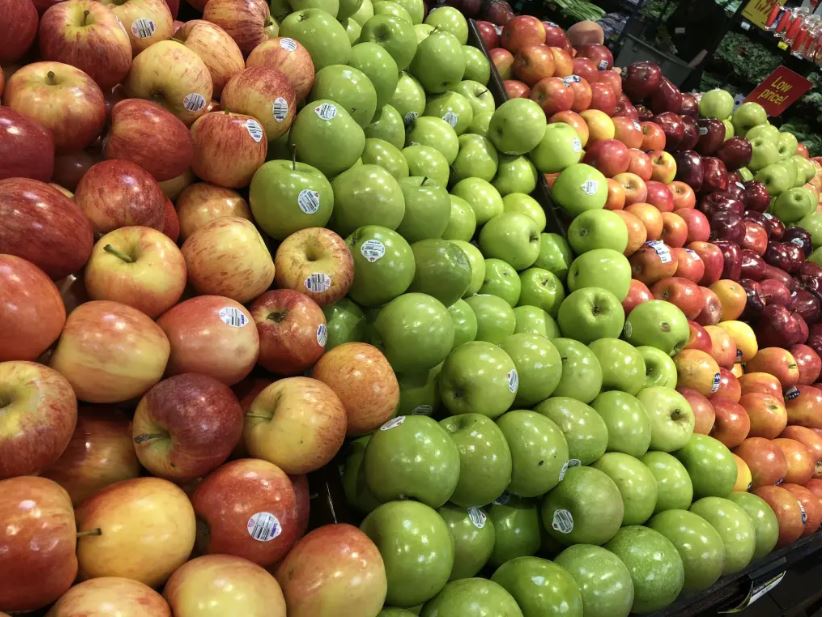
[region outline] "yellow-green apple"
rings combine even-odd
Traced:
[[[63,328],[66,318],[66,310],[58,288],[44,272],[27,260],[13,255],[0,254],[0,323],[8,324],[0,333],[0,362],[11,360],[35,360],[56,340]]]
[[[275,140],[288,131],[293,121],[296,109],[296,94],[294,88],[286,75],[279,70],[263,66],[253,66],[235,74],[226,84],[221,96],[221,106],[226,110],[250,115],[256,118],[262,125],[269,141]]]
[[[298,41],[291,38],[279,37],[274,39],[266,40],[253,49],[246,59],[246,67],[253,67],[261,66],[278,70],[287,77],[293,87],[298,101],[304,100],[312,88],[315,72],[314,64],[308,50]]]
[[[213,91],[211,75],[207,66],[196,52],[176,41],[169,40],[157,42],[138,54],[133,60],[132,67],[123,85],[127,94],[132,97],[149,99],[158,102],[188,125],[207,112],[207,105],[212,98]]]
[[[181,121],[170,112],[156,103],[139,99],[125,99],[115,104],[111,110],[110,128],[105,141],[104,154],[107,159],[119,159],[131,161],[141,166],[159,181],[169,180],[183,173],[191,166],[194,154],[192,139],[188,129]]]
[[[267,136],[262,124],[254,117],[244,114],[214,111],[206,114],[196,120],[191,127],[191,136],[194,148],[192,170],[198,177],[208,182],[229,188],[238,188],[247,186],[257,168],[265,162],[267,151]]]
[[[675,178],[676,170],[676,163],[674,158],[670,153],[663,150],[657,150],[649,153],[653,167],[653,171],[651,179],[666,184],[672,183]]]
[[[70,384],[60,373],[44,365],[27,361],[0,362],[0,400],[3,404],[3,429],[0,438],[0,478],[36,474],[47,468],[57,460],[69,444],[77,419],[77,401]]]
[[[165,587],[164,594],[176,617],[203,617],[210,615],[242,614],[246,617],[287,617],[286,606],[281,588],[273,576],[261,567],[243,558],[227,555],[207,555],[191,560],[175,571]]]
[[[225,85],[231,77],[245,68],[243,55],[234,39],[220,26],[205,20],[194,19],[186,22],[175,32],[174,38],[193,51],[198,55],[207,67],[212,78],[213,90],[213,96],[219,97]]]
[[[169,606],[161,594],[141,582],[125,578],[115,577],[101,577],[82,582],[74,586],[62,596],[47,614],[47,617],[73,617],[79,615],[92,615],[115,614],[119,617],[172,617]]]
[[[112,483],[140,476],[141,468],[132,444],[129,418],[117,409],[87,407],[79,411],[75,430],[68,444],[59,459],[41,474],[61,485],[69,494],[75,506],[91,495]]]
[[[181,565],[188,559],[195,542],[195,514],[186,493],[171,482],[157,478],[144,477],[125,480],[109,486],[94,494],[79,505],[75,511],[78,532],[77,551],[81,578],[115,576],[133,579],[152,587],[160,585]]]
[[[34,41],[37,35],[38,13],[38,6],[33,2],[21,0],[14,0],[10,2],[4,2],[3,7],[4,14],[8,15],[9,19],[5,20],[0,28],[0,38],[3,42],[0,48],[0,63],[7,64],[14,62],[22,58]]]
[[[90,76],[73,66],[59,62],[43,61],[26,65],[14,72],[6,83],[3,99],[4,104],[34,120],[52,132],[56,151],[70,151],[83,149],[98,137],[104,125],[106,114],[105,104],[102,91]]]
[[[185,187],[176,200],[176,208],[180,223],[180,236],[184,241],[199,228],[217,218],[224,217],[237,217],[252,220],[252,215],[246,200],[236,191],[204,182],[198,182]]]
[[[142,312],[123,304],[109,301],[91,301],[78,306],[69,316],[60,339],[50,359],[51,366],[62,373],[69,380],[79,400],[95,403],[109,403],[126,401],[141,395],[161,378],[166,367],[170,351],[169,341],[161,328]]]
[[[177,199],[180,193],[188,186],[192,184],[195,180],[194,174],[188,169],[183,173],[169,180],[160,182],[161,189],[166,197],[171,200]]]
[[[269,6],[264,0],[209,0],[203,10],[203,19],[221,27],[234,39],[243,54],[248,54],[259,44],[270,38],[277,36],[278,24],[270,15]]]
[[[306,522],[301,519],[296,492],[290,477],[277,466],[264,460],[246,458],[229,462],[213,471],[200,483],[192,496],[192,501],[200,527],[197,543],[200,552],[212,554],[226,554],[241,557],[262,566],[269,566],[280,561],[300,537],[302,525]]]
[[[589,141],[594,142],[601,140],[606,140],[613,139],[615,135],[615,128],[612,119],[605,113],[597,109],[588,109],[579,114],[585,121],[589,131]]]
[[[46,182],[53,178],[57,179],[53,137],[50,131],[35,121],[23,114],[4,106],[0,108],[0,124],[5,136],[0,146],[0,178],[31,178]],[[3,90],[4,79],[0,70],[0,95]]]
[[[344,614],[348,617],[371,617],[381,610],[387,593],[387,578],[381,553],[369,537],[357,528],[347,524],[331,524],[315,529],[299,541],[277,569],[276,576],[282,587],[290,617],[331,617]]]
[[[162,230],[166,198],[153,175],[132,161],[112,159],[103,161],[92,166],[79,182],[75,194],[75,201],[92,224],[95,233],[105,233],[126,225],[140,225]]]
[[[354,262],[348,247],[342,238],[329,229],[315,227],[300,230],[292,234],[283,241],[278,248],[275,256],[276,282],[279,287],[292,289],[306,294],[322,306],[336,301],[346,295],[354,279]]]
[[[249,308],[258,330],[260,341],[260,351],[258,362],[265,369],[278,375],[294,375],[302,373],[312,367],[324,353],[327,336],[326,319],[320,307],[308,296],[293,290],[280,289],[268,291],[256,298]]]
[[[0,518],[3,522],[0,540],[4,550],[0,554],[0,605],[4,610],[28,612],[42,608],[57,600],[71,585],[77,576],[78,564],[75,554],[76,540],[75,519],[70,498],[66,491],[53,481],[35,476],[20,476],[0,481]]]
[[[334,391],[325,384],[315,379],[304,377],[291,377],[273,383],[257,395],[247,412],[244,433],[244,440],[250,455],[272,462],[290,474],[300,474],[319,469],[333,458],[341,446],[345,437],[347,425],[346,409]]]
[[[128,34],[112,10],[102,3],[91,0],[73,0],[54,4],[41,16],[39,28],[39,45],[41,57],[45,60],[57,61],[75,66],[89,75],[103,89],[110,89],[126,77],[132,62],[132,49]]]
[[[211,376],[228,385],[234,385],[246,377],[255,365],[259,351],[259,336],[251,315],[244,306],[229,298],[221,296],[199,296],[180,303],[162,315],[156,322],[168,336],[171,348],[167,371],[169,375],[192,372]]]
[[[153,44],[170,38],[174,32],[173,18],[170,10],[165,0],[101,0],[102,4],[107,5],[120,21],[127,32],[131,43],[132,53],[136,55]]]
[[[84,272],[84,283],[90,299],[115,301],[136,308],[150,317],[155,318],[178,302],[186,286],[187,272],[183,255],[174,242],[162,232],[148,227],[132,226],[118,228],[101,237],[95,245]]]
[[[371,432],[379,427],[392,417],[398,405],[400,393],[398,381],[388,361],[380,350],[366,343],[350,342],[338,346],[323,355],[313,369],[312,376],[328,385],[338,396],[347,411],[347,435],[358,435]]]
[[[647,189],[645,181],[637,175],[627,171],[614,174],[606,174],[612,177],[615,181],[619,182],[624,191],[626,206],[641,202],[647,202]]]
[[[204,475],[225,461],[240,440],[243,427],[243,410],[229,387],[209,376],[187,373],[168,378],[158,383],[145,394],[138,405],[132,423],[132,436],[136,452],[141,464],[155,476],[178,482],[187,482]]]
[[[186,239],[182,247],[190,284],[201,294],[221,295],[245,303],[262,294],[271,284],[275,275],[275,267],[270,253],[254,224],[245,219],[236,217],[223,217],[211,221],[198,229]]]

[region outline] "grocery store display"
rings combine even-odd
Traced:
[[[426,11],[422,0],[228,0],[188,1],[197,19],[177,22],[178,2],[69,0],[48,6],[12,0],[6,10],[25,31],[1,37],[0,126],[0,404],[0,611],[191,617],[221,613],[258,617],[538,617],[616,617],[657,612],[819,529],[821,522],[821,164],[752,102],[736,106],[728,92],[682,93],[652,61],[619,68],[592,23],[570,32],[526,14],[470,23],[450,5]]]

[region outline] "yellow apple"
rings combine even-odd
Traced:
[[[237,191],[203,182],[198,182],[188,186],[177,196],[176,207],[180,223],[180,236],[183,241],[197,230],[218,217],[239,217],[252,221],[252,214],[246,201]]]
[[[143,583],[131,579],[115,577],[101,577],[82,582],[69,589],[47,613],[45,617],[101,617],[105,616],[120,617],[171,617],[171,611],[163,596]]]
[[[719,322],[718,326],[727,331],[734,340],[738,353],[737,362],[747,362],[755,356],[758,350],[758,345],[756,336],[752,328],[745,322],[733,320]]]
[[[613,139],[615,135],[615,128],[611,118],[605,112],[595,109],[589,109],[579,113],[586,123],[589,130],[589,141],[594,142],[598,140],[602,140]]]

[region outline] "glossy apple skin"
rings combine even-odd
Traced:
[[[787,472],[787,463],[782,449],[771,440],[760,437],[747,437],[735,450],[735,454],[743,459],[747,464],[753,476],[752,484],[754,488],[773,485],[781,481]]]
[[[675,113],[680,112],[682,101],[682,95],[678,87],[665,77],[662,78],[659,85],[650,94],[648,99],[651,110],[655,113],[671,112]]]
[[[167,603],[159,593],[140,582],[126,578],[110,577],[101,577],[79,583],[66,592],[49,612],[47,617],[71,617],[79,615],[100,615],[109,614],[108,611],[117,610],[116,617],[171,617],[171,612]]]
[[[804,524],[799,500],[793,493],[779,486],[762,486],[752,491],[766,501],[774,511],[779,523],[779,535],[776,547],[782,547],[793,543],[804,533]]]
[[[684,347],[686,349],[696,349],[704,352],[708,354],[712,353],[712,339],[704,326],[694,321],[688,321],[690,329],[690,336],[687,343]]]
[[[709,435],[713,428],[715,423],[716,415],[715,409],[711,402],[702,394],[693,388],[678,386],[677,391],[683,395],[690,405],[695,416],[695,424],[694,433]]]
[[[508,98],[529,98],[530,90],[529,85],[517,80],[504,80],[503,84]]]
[[[654,299],[654,296],[651,290],[642,282],[636,279],[631,279],[629,292],[622,302],[622,306],[626,315],[628,315],[634,307],[640,304]]]
[[[791,312],[787,307],[776,304],[770,304],[765,307],[756,326],[756,331],[759,341],[763,345],[777,346],[782,345],[791,345],[803,342],[809,333],[802,330],[802,324],[806,325],[800,315],[798,320],[793,319],[798,315]]]
[[[737,377],[727,368],[721,365],[720,372],[721,379],[719,387],[716,393],[714,393],[709,399],[714,402],[720,400],[728,400],[738,403],[742,394],[740,384]]]
[[[813,386],[805,385],[799,385],[797,395],[794,391],[791,395],[785,395],[787,414],[789,423],[815,429],[822,429],[822,424],[821,410],[822,408],[822,394],[821,389]]]
[[[660,66],[653,62],[649,61],[640,61],[627,66],[623,74],[622,85],[622,89],[633,102],[641,102],[656,90],[660,84],[662,79],[662,74]]]
[[[238,217],[252,220],[252,214],[246,201],[237,191],[202,182],[198,182],[187,186],[176,199],[176,207],[180,222],[181,237],[183,241],[198,229],[216,218],[225,217]]]
[[[774,439],[787,427],[788,413],[782,400],[767,394],[759,393],[749,393],[741,396],[740,403],[746,410],[751,422],[750,436]]]
[[[547,117],[549,117],[559,112],[571,110],[574,102],[575,94],[571,87],[561,77],[547,77],[539,81],[533,86],[530,94],[530,98],[538,103],[544,111]]]
[[[0,560],[0,606],[7,610],[27,612],[41,608],[53,602],[69,588],[77,576],[78,564],[75,554],[76,531],[74,514],[69,496],[59,485],[48,479],[31,476],[21,476],[0,481],[0,519],[4,523],[0,531],[0,546],[4,547]]]
[[[820,497],[813,492],[810,488],[796,483],[784,483],[782,487],[794,495],[798,500],[802,506],[804,515],[801,520],[804,522],[804,529],[802,536],[810,535],[814,533],[821,527],[822,515],[822,505]]]
[[[780,437],[773,440],[773,443],[779,446],[782,450],[788,465],[788,469],[784,479],[785,482],[797,484],[804,484],[810,480],[813,476],[816,461],[812,452],[806,445],[793,439],[783,438]]]
[[[262,125],[253,116],[224,112],[209,112],[196,120],[191,128],[191,133],[194,150],[192,169],[197,176],[206,181],[229,188],[238,188],[247,186],[257,168],[265,161],[268,141]],[[254,126],[261,134],[256,134],[247,127]]]
[[[54,140],[50,131],[34,120],[9,107],[0,106],[0,180],[8,178],[29,178],[47,182],[52,178],[55,162],[55,152]]]
[[[28,260],[40,268],[53,279],[59,279],[81,269],[88,259],[92,246],[92,228],[90,223],[75,203],[58,190],[40,181],[22,178],[0,179],[0,219],[4,221],[0,229],[0,253],[11,254]]]
[[[673,212],[662,212],[663,223],[662,240],[672,248],[682,248],[687,241],[689,232],[686,221]]]
[[[38,10],[30,0],[4,0],[0,5],[0,10],[5,17],[0,28],[0,64],[6,65],[15,63],[23,57],[34,41],[37,34],[38,22]]]
[[[810,385],[817,381],[821,373],[822,362],[820,357],[810,346],[803,344],[796,344],[791,347],[790,351],[795,359],[799,370],[799,384]]]
[[[175,39],[179,40],[187,47],[197,53],[209,70],[213,84],[213,96],[218,100],[226,83],[233,75],[242,71],[245,67],[242,53],[234,40],[226,31],[216,24],[200,19],[187,20],[175,33]],[[253,50],[249,57],[250,61],[255,54]],[[254,65],[250,62],[249,67]]]
[[[203,18],[223,28],[236,42],[242,53],[247,55],[258,45],[270,37],[268,30],[274,25],[274,33],[277,33],[277,24],[270,16],[269,5],[262,0],[220,0],[204,7]]]
[[[750,420],[744,408],[736,402],[722,399],[712,401],[715,412],[715,421],[710,435],[731,449],[740,445],[747,437],[750,427]]]
[[[502,46],[511,52],[516,53],[521,49],[529,45],[535,45],[545,43],[546,39],[546,31],[542,23],[537,18],[530,15],[520,15],[513,18],[506,23],[501,33],[500,41]]]

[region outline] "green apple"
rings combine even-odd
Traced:
[[[724,141],[731,139],[735,135],[735,131],[733,123],[730,119],[723,119],[722,122],[725,128],[725,132]]]
[[[497,152],[491,142],[486,137],[469,133],[459,136],[459,149],[458,154],[451,167],[451,182],[457,182],[466,178],[475,177],[488,181],[492,180],[497,170],[498,158]]]
[[[471,124],[474,117],[474,112],[470,103],[463,95],[452,91],[448,91],[428,98],[424,113],[428,116],[438,117],[450,124],[459,136],[466,132]]]
[[[431,238],[440,238],[447,226],[449,221],[451,206],[449,195],[444,187],[436,182],[425,177],[415,176],[401,179],[399,183],[403,193],[405,206],[404,216],[396,230],[410,242]]]
[[[473,310],[466,301],[460,299],[448,306],[448,310],[453,320],[454,329],[455,333],[453,346],[456,347],[470,341],[474,341],[476,337],[478,328],[477,319]]]
[[[365,225],[377,225],[391,229],[397,229],[405,217],[405,207],[404,194],[398,182],[389,171],[377,165],[365,164],[348,169],[332,180],[335,203],[330,227],[342,236],[348,235],[356,229]]]
[[[380,306],[403,294],[412,284],[416,270],[415,256],[411,247],[398,233],[388,228],[376,225],[367,225],[357,229],[345,239],[353,257],[355,274],[353,283],[349,292],[350,297],[363,306]]]
[[[429,178],[441,186],[446,187],[449,181],[450,169],[449,165],[442,153],[438,150],[430,146],[416,144],[404,148],[402,152],[409,168],[410,175]]]
[[[442,236],[444,239],[470,241],[474,235],[476,227],[475,216],[473,209],[465,199],[450,194],[450,218],[447,227]]]
[[[725,497],[731,493],[737,477],[737,466],[729,449],[721,442],[707,435],[693,434],[686,445],[674,454],[687,470],[692,481],[694,496],[699,498],[708,496]]]
[[[461,12],[454,8],[449,6],[443,6],[431,10],[425,18],[424,23],[434,26],[437,29],[452,33],[462,45],[466,45],[468,38],[468,25],[466,19]]]
[[[520,273],[520,295],[518,299],[518,306],[534,306],[547,312],[551,317],[555,318],[561,303],[565,297],[563,284],[558,277],[551,272],[542,268],[532,267]]]
[[[554,338],[553,343],[559,351],[562,362],[562,374],[561,379],[554,392],[554,396],[566,396],[587,403],[593,401],[601,390],[603,376],[601,368],[595,355],[587,346],[574,339],[564,338]]]
[[[478,329],[475,340],[499,344],[508,336],[514,333],[515,325],[515,318],[513,309],[505,300],[497,296],[489,294],[477,294],[466,298],[466,302],[469,304],[476,316],[478,324]]]
[[[517,390],[517,372],[511,358],[496,345],[482,341],[472,341],[455,348],[446,359],[439,380],[439,390],[442,402],[450,414],[479,413],[492,418],[500,416],[513,404]]]
[[[649,414],[652,429],[650,447],[655,450],[670,452],[681,449],[689,442],[692,435],[695,423],[695,417],[692,409],[686,398],[674,389],[660,386],[653,386],[642,389],[636,396]]]
[[[397,374],[400,392],[396,415],[421,415],[432,416],[438,409],[440,401],[437,389],[437,379],[443,366],[440,364],[430,369],[419,372]]]
[[[293,10],[291,6],[287,0],[270,0],[269,7],[271,16],[280,24]]]
[[[746,510],[729,499],[711,496],[702,498],[691,505],[690,511],[703,518],[714,527],[719,534],[723,542],[725,555],[722,574],[732,574],[740,571],[749,565],[755,555],[756,541],[755,528],[751,519]]]
[[[779,129],[775,126],[766,122],[755,126],[747,131],[745,135],[748,141],[752,142],[760,137],[766,137],[768,140],[776,142],[779,134]]]
[[[414,243],[411,248],[414,255],[415,270],[410,290],[430,295],[448,307],[461,298],[470,282],[471,272],[469,261],[464,252],[450,241],[441,239],[426,239]]]
[[[367,514],[379,506],[381,502],[373,495],[366,484],[365,473],[363,461],[367,445],[370,440],[370,436],[364,436],[351,441],[347,447],[341,477],[341,481],[347,503],[361,513]]]
[[[794,155],[798,145],[798,141],[795,135],[792,133],[780,130],[777,142],[777,146],[780,159],[785,159]]]
[[[534,265],[550,271],[561,279],[566,281],[568,274],[569,268],[574,258],[572,251],[565,237],[556,233],[541,233],[539,256]]]
[[[628,233],[626,225],[621,217],[611,210],[589,210],[580,214],[570,223],[567,235],[570,246],[578,255],[596,249],[608,249],[618,252],[622,257],[628,242]]]
[[[798,221],[795,225],[802,227],[810,233],[813,247],[818,249],[822,244],[822,217],[814,212],[807,215]]]
[[[607,186],[606,179],[602,173],[593,167],[583,163],[576,163],[565,168],[557,177],[551,191],[552,201],[565,211],[567,215],[573,217],[587,210],[602,209],[606,203],[607,197]]]
[[[344,23],[345,25],[345,30],[347,34],[350,44],[354,45],[359,40],[361,32],[361,26],[358,22],[351,18],[347,18]]]
[[[636,458],[621,452],[610,452],[605,454],[591,466],[607,474],[615,483],[621,494],[624,506],[623,525],[633,525],[642,524],[650,518],[655,508],[657,497],[657,483],[655,477],[646,465]]]
[[[790,170],[779,162],[775,162],[759,169],[755,175],[755,179],[763,183],[766,187],[769,195],[776,196],[792,188],[795,180],[795,170],[790,174]]]
[[[605,547],[624,562],[630,573],[634,588],[633,613],[651,613],[665,608],[675,600],[682,590],[684,583],[684,567],[677,549],[667,538],[657,531],[638,525],[622,528]]]
[[[414,26],[417,41],[418,45],[436,29],[432,26],[425,24],[421,23]]]
[[[396,17],[414,25],[411,16],[402,5],[390,0],[383,0],[373,3],[374,15],[387,15]]]
[[[495,112],[495,101],[493,95],[485,85],[479,82],[469,79],[465,79],[457,84],[452,85],[449,89],[457,92],[465,96],[473,107],[473,111],[476,117],[482,112]]]
[[[487,505],[500,495],[510,483],[513,471],[513,458],[505,435],[494,421],[484,415],[475,413],[468,413],[446,418],[440,422],[456,446],[460,457],[460,471],[458,484],[449,500],[456,505],[466,507]]]
[[[497,173],[492,183],[502,196],[514,193],[528,194],[533,192],[537,185],[537,171],[530,159],[526,156],[500,155]]]
[[[501,344],[502,349],[508,354],[515,364],[519,379],[519,384],[515,402],[517,406],[531,406],[548,398],[556,388],[561,378],[561,363],[560,354],[549,339],[535,334],[515,333],[505,338]]]
[[[437,511],[424,504],[413,501],[396,501],[381,505],[370,513],[361,524],[361,530],[374,542],[382,556],[387,576],[387,604],[405,607],[411,607],[426,601],[435,596],[447,582],[453,566],[454,550],[448,526]]]
[[[810,214],[814,214],[817,204],[814,195],[808,190],[802,187],[794,187],[780,193],[775,199],[769,211],[776,216],[785,224],[795,223]]]
[[[282,240],[296,231],[309,227],[324,227],[331,216],[334,199],[331,185],[322,172],[308,164],[284,160],[273,160],[265,163],[257,169],[251,181],[249,191],[249,203],[256,223],[269,236],[277,240]]]
[[[568,287],[573,291],[588,287],[599,287],[611,292],[619,301],[623,301],[628,293],[632,277],[632,270],[629,261],[621,252],[608,248],[595,248],[584,253],[575,258],[570,265],[566,278]]]
[[[417,41],[412,24],[395,16],[385,15],[375,15],[363,24],[361,35],[361,42],[374,42],[385,48],[392,56],[400,70],[405,70],[410,64],[414,56],[417,45]]]
[[[743,136],[753,127],[768,123],[768,118],[766,112],[760,104],[753,102],[745,102],[738,107],[732,114],[732,122],[735,127],[736,135]]]
[[[496,109],[490,121],[488,132],[488,136],[502,153],[510,155],[525,155],[537,147],[543,138],[546,125],[546,116],[541,108],[534,100],[527,98],[514,98],[506,101]]]
[[[529,155],[539,172],[544,173],[557,173],[580,161],[583,154],[583,148],[577,132],[572,126],[561,122],[547,124],[541,140]]]
[[[516,318],[516,326],[515,333],[523,333],[536,334],[552,340],[560,336],[560,332],[554,319],[544,310],[534,306],[527,305],[515,307],[514,311]]]
[[[541,524],[537,501],[533,499],[522,498],[504,492],[488,509],[487,514],[495,530],[495,544],[488,565],[495,567],[499,566],[513,558],[535,554],[541,546]]]
[[[352,48],[349,65],[359,70],[369,78],[376,92],[377,110],[390,102],[397,86],[398,80],[398,67],[393,57],[382,47],[378,44],[373,42],[365,42],[354,45]]]
[[[503,198],[504,212],[515,212],[525,215],[534,220],[538,227],[539,232],[542,232],[546,226],[546,215],[541,205],[533,198],[525,193],[508,193]]]
[[[420,82],[428,94],[436,94],[446,92],[449,86],[461,80],[466,68],[466,62],[462,49],[462,45],[454,35],[447,31],[437,28],[418,44],[415,56],[410,65],[409,70]]]
[[[797,154],[793,154],[791,158],[795,165],[797,170],[797,175],[795,183],[796,186],[801,186],[811,180],[816,174],[816,167],[809,159]]]
[[[514,307],[518,304],[518,299],[521,293],[521,280],[513,267],[505,261],[499,259],[491,258],[485,260],[485,275],[483,284],[478,293],[495,295],[505,300],[510,306]]]
[[[641,346],[636,348],[641,354],[643,358],[645,367],[645,379],[642,387],[660,386],[671,389],[675,388],[677,384],[677,369],[675,364],[671,357],[663,351],[657,348],[649,346]]]
[[[344,27],[329,12],[316,8],[309,8],[302,10],[297,10],[286,17],[280,24],[278,36],[292,38],[300,42],[307,50],[312,58],[315,70],[318,71],[329,65],[347,63],[351,53],[351,44]]]
[[[720,120],[728,118],[732,115],[735,102],[731,94],[727,91],[721,88],[717,88],[708,91],[703,94],[699,103],[699,115],[704,118],[712,118]]]
[[[550,561],[537,557],[525,556],[513,559],[500,566],[492,576],[492,580],[503,587],[515,598],[525,617],[541,617],[548,615],[563,617],[579,617],[583,615],[583,602],[575,579],[562,567]]]
[[[603,381],[602,390],[618,390],[636,395],[643,386],[645,371],[644,359],[640,352],[630,344],[615,338],[601,338],[590,343],[589,347],[595,355],[602,369]]]
[[[698,515],[684,510],[670,510],[657,514],[649,523],[649,527],[665,536],[677,548],[684,567],[684,589],[691,591],[704,590],[711,586],[720,578],[724,566],[725,552],[723,540],[714,527]]]
[[[420,613],[421,617],[484,617],[488,615],[494,615],[502,617],[522,617],[522,613],[515,600],[504,588],[492,581],[482,578],[465,578],[449,582],[439,594],[425,605]]]
[[[320,99],[308,103],[297,115],[291,128],[290,137],[295,147],[295,156],[300,160],[316,168],[329,178],[353,166],[362,154],[365,144],[364,131],[343,106],[330,100]],[[323,15],[329,15],[320,10]],[[307,9],[313,11],[318,9]]]
[[[359,8],[349,16],[356,21],[362,26],[372,17],[374,16],[374,9],[371,0],[363,0],[359,4]],[[338,14],[344,13],[349,10],[346,6],[353,0],[343,0],[341,3],[341,7]],[[354,4],[358,4],[358,0],[354,0]]]
[[[339,0],[289,0],[289,4],[291,5],[293,11],[298,11],[310,8],[317,8],[325,11],[334,17],[337,17],[339,12]]]
[[[470,177],[462,180],[453,186],[452,193],[468,202],[474,211],[477,225],[483,225],[491,219],[504,212],[502,198],[492,184],[480,178],[474,178]]]
[[[428,116],[421,116],[413,120],[407,132],[407,145],[420,144],[430,146],[440,151],[450,165],[455,161],[459,150],[459,142],[455,131],[450,124],[440,118]]]
[[[339,3],[339,8],[337,14],[338,21],[342,21],[351,18],[359,12],[362,6],[363,0],[341,0]]]
[[[405,139],[405,130],[402,116],[395,108],[390,105],[384,105],[377,113],[375,121],[364,129],[365,135],[370,138],[376,138],[384,140],[399,149],[403,148]]]
[[[269,140],[266,161],[282,160],[291,160],[292,156],[292,148],[289,131],[287,131],[275,139],[270,141]]]
[[[747,182],[754,179],[754,176],[748,167],[743,167],[738,170],[739,175],[741,176],[742,182]]]
[[[686,510],[692,502],[693,492],[692,484],[689,474],[682,464],[675,457],[668,453],[655,451],[649,451],[641,457],[641,461],[648,467],[655,478],[657,483],[658,493],[655,508],[656,513],[668,510]]]
[[[584,343],[589,343],[600,338],[614,338],[620,335],[624,321],[624,315],[621,303],[616,296],[605,289],[598,287],[584,287],[574,291],[563,300],[558,310],[558,323],[562,333],[565,337],[574,338]]]
[[[463,45],[462,47],[465,63],[465,70],[462,78],[476,81],[480,83],[487,84],[490,78],[491,69],[489,61],[484,53],[479,49],[471,45]]]
[[[355,341],[364,341],[366,337],[366,319],[361,309],[348,298],[342,298],[336,302],[322,307],[327,321],[327,337],[326,350],[330,350],[343,343]]]
[[[495,535],[494,527],[484,511],[476,507],[464,508],[448,504],[437,510],[446,523],[454,544],[454,560],[450,580],[456,580],[475,576],[486,563],[492,553],[495,540]]]
[[[816,263],[820,268],[822,264],[822,253],[820,245],[819,247],[815,248],[808,257],[807,260],[812,263]]]
[[[498,258],[508,262],[517,270],[524,270],[535,262],[539,253],[540,232],[537,224],[531,217],[515,212],[504,212],[489,220],[483,227],[479,235],[479,242],[482,252],[488,257]]]
[[[627,393],[619,391],[607,391],[597,396],[591,403],[593,407],[603,419],[607,427],[609,437],[607,447],[608,452],[622,452],[637,457],[643,456],[649,448],[651,437],[651,421],[643,405],[634,397]]]
[[[409,176],[409,169],[407,161],[402,152],[392,144],[382,139],[374,138],[367,138],[361,159],[364,165],[377,165],[388,171],[396,180]]]
[[[435,508],[442,506],[449,500],[457,486],[461,464],[458,448],[445,428],[429,417],[421,415],[397,416],[373,433],[365,451],[363,463],[367,488],[381,503],[401,499],[414,499]]]
[[[462,249],[469,259],[471,272],[470,284],[464,294],[464,298],[471,296],[478,292],[482,286],[485,279],[485,263],[484,258],[480,251],[475,245],[463,240],[450,240]]]
[[[776,138],[766,135],[761,135],[750,140],[752,149],[751,159],[748,165],[749,169],[756,172],[778,161],[779,155],[776,140]]]
[[[380,309],[373,324],[373,343],[381,349],[396,372],[418,372],[431,368],[444,360],[453,346],[454,328],[452,320],[446,308],[436,299],[421,293],[407,293],[397,297]]]
[[[670,355],[674,355],[684,347],[689,339],[689,325],[682,311],[676,306],[664,300],[652,300],[636,305],[627,317],[623,334],[624,339],[636,346],[650,346],[658,348]]]
[[[575,545],[567,548],[554,558],[554,562],[569,572],[576,582],[582,598],[584,615],[588,617],[628,617],[631,610],[634,596],[632,579],[629,570],[617,556],[602,547],[591,545]]]
[[[544,527],[551,537],[566,546],[577,544],[590,544],[601,545],[610,540],[619,530],[624,514],[624,507],[620,491],[612,479],[602,471],[588,466],[574,466],[567,469],[562,481],[544,498],[541,509],[541,516]]]
[[[744,492],[734,492],[727,498],[742,508],[749,515],[755,530],[756,539],[753,559],[759,559],[764,557],[772,551],[778,541],[779,533],[779,525],[775,513],[767,502],[755,494]]]
[[[557,424],[564,434],[568,447],[570,459],[578,460],[582,465],[589,465],[603,456],[606,450],[608,439],[608,431],[605,423],[599,414],[588,405],[570,397],[553,397],[545,400],[535,407],[535,411],[547,416]]]
[[[394,93],[389,103],[398,110],[403,120],[404,125],[408,125],[416,118],[424,113],[425,105],[425,92],[419,82],[412,75],[402,70],[398,78],[398,83]]]
[[[493,112],[488,110],[480,110],[475,106],[473,104],[473,119],[468,130],[468,132],[481,135],[486,136],[488,132],[488,128]]]

